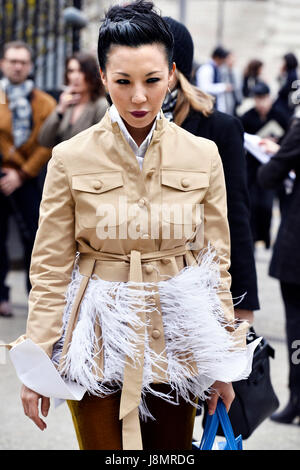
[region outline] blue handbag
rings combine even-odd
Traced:
[[[198,446],[197,443],[193,443],[193,449],[202,450],[212,450],[215,439],[219,425],[220,424],[223,430],[226,441],[217,443],[218,450],[242,450],[242,436],[235,437],[225,406],[221,399],[219,399],[217,405],[215,413],[212,415],[207,415],[206,421],[201,441]]]

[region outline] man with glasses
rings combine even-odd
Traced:
[[[0,187],[0,316],[12,316],[12,311],[9,299],[9,288],[5,282],[9,267],[9,262],[7,250],[8,224],[10,214],[15,217],[24,249],[24,262],[27,275],[27,291],[30,291],[29,268],[32,248],[37,228],[41,193],[37,177],[51,155],[51,150],[39,145],[37,140],[40,127],[56,106],[55,100],[49,95],[34,87],[33,81],[29,78],[32,68],[32,52],[30,47],[22,41],[14,41],[4,45],[3,54],[0,65],[3,77],[0,81],[0,156],[1,160]]]

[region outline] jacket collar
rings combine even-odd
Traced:
[[[116,134],[120,133],[122,132],[118,123],[119,122],[112,122],[110,115],[110,108],[108,108],[104,116],[98,125],[105,128],[107,130]],[[153,132],[153,140],[159,138],[166,129],[169,124],[169,121],[165,118],[163,113],[161,109],[160,111],[160,118],[156,118],[156,124],[155,128]]]

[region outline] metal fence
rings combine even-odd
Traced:
[[[63,17],[63,12],[65,8],[70,7],[82,8],[82,0],[1,0],[0,7],[0,53],[2,57],[3,46],[6,42],[16,40],[23,40],[32,47],[34,56],[34,65],[32,75],[37,87],[47,90],[53,91],[58,90],[63,82],[65,62],[66,57],[80,48],[80,34],[79,30],[66,24]]]

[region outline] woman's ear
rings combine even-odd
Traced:
[[[105,87],[107,83],[106,76],[106,75],[102,69],[101,68],[100,66],[99,71],[102,82],[104,86]]]
[[[174,61],[172,67],[172,68],[169,73],[169,88],[172,90],[176,87],[178,79],[177,80],[176,65]]]

